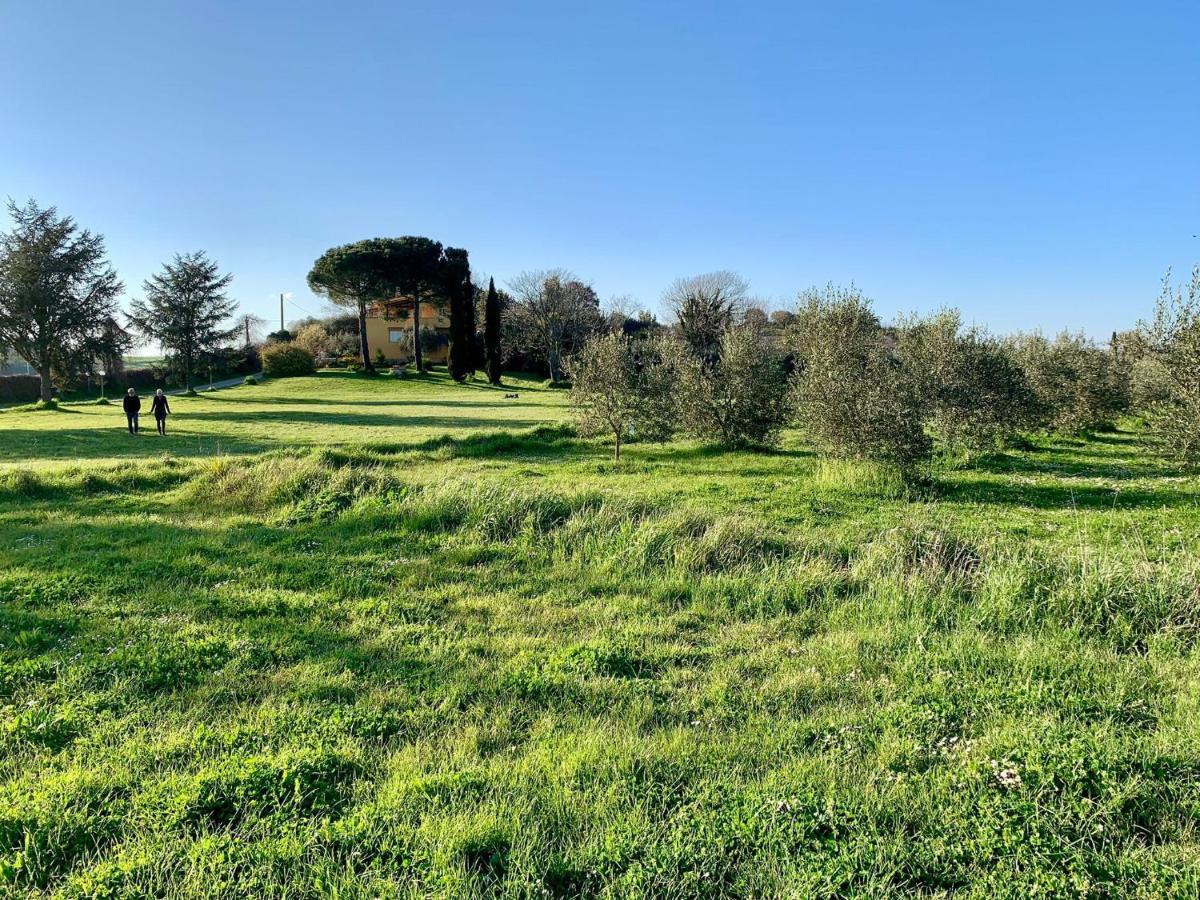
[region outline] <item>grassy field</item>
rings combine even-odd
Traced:
[[[618,465],[607,447],[570,436],[562,394],[521,383],[516,402],[484,386],[330,376],[265,384],[179,402],[171,437],[129,437],[115,408],[0,414],[0,885],[15,897],[643,897],[1000,896],[1195,897],[1200,891],[1200,563],[1200,482],[1163,463],[1133,430],[1083,441],[1037,440],[1026,449],[941,468],[918,494],[866,466],[820,462],[791,434],[777,453],[724,453],[691,444],[632,446]]]
[[[118,394],[108,406],[91,403],[66,404],[52,417],[36,411],[0,410],[0,466],[58,465],[68,461],[111,462],[171,456],[205,456],[254,453],[266,450],[352,443],[385,446],[414,446],[442,436],[464,436],[488,429],[521,430],[564,419],[565,392],[543,388],[540,380],[514,379],[501,389],[476,381],[459,388],[452,402],[447,402],[447,388],[453,382],[443,373],[402,381],[390,378],[367,379],[345,372],[325,371],[312,378],[280,380],[267,385],[171,398],[170,436],[166,440],[157,438],[145,397],[142,424],[147,432],[137,439],[129,437]],[[520,395],[515,399],[504,399],[510,392]]]

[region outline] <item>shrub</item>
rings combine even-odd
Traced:
[[[1083,335],[1063,332],[1052,342],[1039,334],[1018,335],[1010,341],[1010,347],[1025,373],[1036,399],[1034,420],[1039,426],[1066,434],[1079,434],[1111,427],[1116,417],[1129,409],[1130,383],[1128,368],[1110,351],[1100,347]]]
[[[793,399],[797,422],[820,451],[833,456],[871,459],[893,464],[906,473],[931,455],[932,443],[923,426],[924,410],[919,381],[903,369],[901,361],[885,336],[869,302],[856,288],[842,289],[831,286],[804,293],[790,332],[799,367]]]
[[[592,340],[575,356],[567,360],[566,371],[571,381],[571,403],[583,434],[612,434],[615,442],[614,457],[619,460],[622,442],[634,437],[660,441],[669,438],[675,427],[674,372],[658,341],[632,340],[622,333],[610,333]]]
[[[314,356],[308,350],[293,343],[276,343],[268,346],[262,351],[263,368],[264,374],[273,377],[284,377],[310,375],[315,372]]]
[[[1200,265],[1194,269],[1187,289],[1172,290],[1169,272],[1164,281],[1162,293],[1157,303],[1154,321],[1139,327],[1149,352],[1137,368],[1137,392],[1144,404],[1151,427],[1160,436],[1169,452],[1187,465],[1200,465]]]
[[[249,386],[254,386],[258,384],[258,381],[256,377],[252,375],[247,375],[242,384]]]
[[[776,444],[789,415],[789,378],[783,354],[766,339],[762,331],[752,326],[741,326],[726,331],[721,338],[716,359],[703,360],[690,353],[678,352],[679,400],[683,427],[690,434],[701,439],[714,441],[725,447]]]
[[[897,333],[897,352],[902,366],[914,380],[922,401],[924,418],[948,446],[981,449],[991,447],[1035,422],[1037,402],[1024,371],[1003,343],[977,329],[961,330],[961,315],[955,310],[947,310],[930,317],[912,317],[901,320]]]
[[[292,341],[296,345],[307,350],[316,358],[324,355],[330,342],[330,337],[327,331],[321,324],[311,323],[305,325],[298,330]]]

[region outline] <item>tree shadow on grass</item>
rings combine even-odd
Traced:
[[[498,427],[530,428],[547,423],[545,418],[491,417],[443,415],[417,415],[347,412],[325,412],[302,410],[281,410],[277,411],[256,411],[238,419],[239,424],[262,423],[373,427],[444,429],[494,429]],[[222,411],[197,411],[186,413],[188,420],[229,422],[229,413]]]
[[[979,481],[959,482],[948,481],[938,483],[937,500],[981,504],[1048,510],[1081,509],[1098,510],[1102,509],[1113,510],[1196,506],[1196,494],[1165,489],[1125,488],[1112,488],[1078,485],[1015,484],[1008,482]]]

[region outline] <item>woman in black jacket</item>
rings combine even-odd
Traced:
[[[124,411],[127,417],[128,428],[130,433],[135,435],[139,433],[139,414],[141,406],[141,400],[134,388],[130,387],[126,395],[123,399],[123,405]]]
[[[159,435],[165,435],[165,424],[166,418],[170,411],[167,398],[162,389],[158,389],[152,401],[151,409],[156,421],[157,430]]]

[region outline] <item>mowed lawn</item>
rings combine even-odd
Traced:
[[[820,461],[795,433],[775,453],[725,452],[688,442],[631,446],[618,464],[605,445],[571,436],[563,394],[522,383],[518,402],[479,385],[319,376],[179,402],[176,439],[128,438],[117,410],[0,413],[0,890],[15,896],[112,897],[1193,897],[1200,893],[1200,481],[1166,462],[1134,426],[1087,440],[1035,439],[1026,448],[935,468],[931,484],[912,491],[869,465]]]
[[[371,378],[340,371],[324,371],[312,377],[272,380],[256,386],[242,386],[189,397],[172,397],[168,438],[158,439],[149,410],[149,393],[143,398],[142,437],[129,437],[118,394],[108,406],[91,403],[66,404],[54,413],[0,410],[0,466],[145,458],[167,454],[179,456],[242,454],[270,449],[342,443],[375,444],[417,443],[445,435],[461,435],[497,428],[519,430],[562,420],[565,410],[566,392],[544,388],[538,379],[512,378],[500,389],[478,379],[456,387],[444,372],[403,379],[386,376]]]

